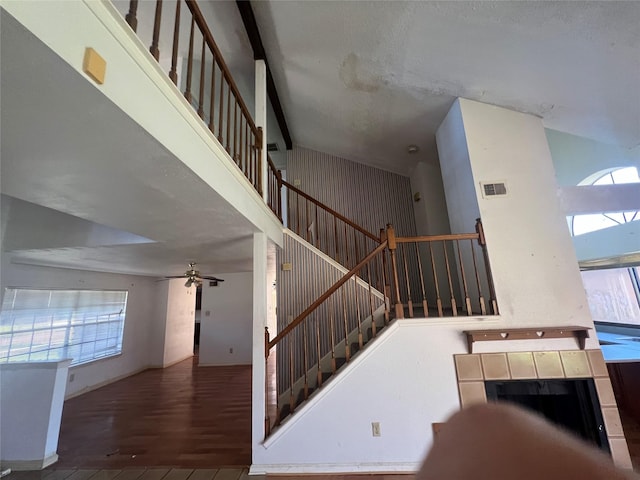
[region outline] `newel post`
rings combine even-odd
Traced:
[[[269,350],[270,336],[269,331],[267,326],[265,326],[264,338],[265,348],[265,426],[265,437],[270,434],[271,423],[269,413],[269,376],[268,361],[270,349]]]
[[[391,257],[391,263],[395,292],[395,316],[399,319],[404,318],[403,304],[401,303],[396,256],[396,252],[397,246],[395,232],[392,225],[388,223],[387,227],[386,234]]]
[[[482,222],[480,218],[476,218],[476,231],[478,234],[478,242],[482,249],[489,290],[491,307],[493,315],[499,315],[495,291],[491,269],[489,259],[486,240]]]
[[[263,184],[263,179],[266,177],[263,174],[263,162],[263,153],[263,131],[262,127],[257,127],[256,144],[255,146],[257,150],[257,172],[256,187],[260,195],[263,195],[263,192],[267,192]],[[265,201],[268,202],[268,199],[265,198]]]

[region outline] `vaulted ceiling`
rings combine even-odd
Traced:
[[[389,1],[329,2],[321,1],[253,1],[253,7],[294,143],[406,174],[417,160],[435,160],[434,133],[455,98],[460,96],[541,116],[546,127],[626,147],[640,146],[640,2],[553,2],[427,1],[419,2]],[[408,144],[416,144],[422,149],[416,156],[406,153]]]
[[[630,148],[640,146],[640,2],[398,2],[253,1],[253,7],[294,143],[407,175],[418,160],[437,161],[434,134],[455,97],[460,96],[539,115],[547,127]],[[2,56],[2,192],[14,198],[4,197],[2,217],[5,248],[23,262],[156,275],[181,273],[187,260],[198,259],[208,273],[251,269],[251,225],[138,126],[99,95],[32,36],[3,19]],[[211,27],[248,104],[253,102],[253,62],[245,29],[234,3],[200,0],[203,12],[212,20]],[[32,231],[54,217],[59,227]],[[104,146],[107,130],[121,141]],[[406,153],[409,143],[421,147],[416,155]],[[279,139],[272,120],[270,138]],[[115,2],[124,10],[129,2]],[[69,112],[63,119],[55,112]],[[135,151],[136,162],[127,161]]]

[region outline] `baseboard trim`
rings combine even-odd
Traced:
[[[247,362],[249,363],[199,363],[198,362],[197,367],[222,367],[241,366],[252,366],[252,362]]]
[[[14,471],[20,471],[41,470],[49,466],[58,461],[58,455],[55,453],[43,459],[31,460],[0,460],[0,465],[1,463],[3,470],[8,468]]]
[[[382,474],[414,474],[420,469],[420,463],[408,462],[406,463],[355,463],[333,464],[270,464],[266,465],[252,464],[249,470],[249,475],[281,474],[282,475],[305,474],[365,474],[369,473]]]
[[[68,395],[64,399],[65,401],[79,396],[97,389],[110,384],[145,371],[153,367],[145,366],[131,372],[121,375],[112,378],[84,388],[78,391]]]
[[[159,368],[167,368],[177,364],[188,359],[193,357],[194,355],[195,354],[191,353],[181,358],[165,364],[161,367]]]

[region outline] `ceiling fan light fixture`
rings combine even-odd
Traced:
[[[195,269],[195,262],[190,262],[188,270],[182,275],[174,276],[167,276],[168,279],[185,278],[187,279],[184,285],[185,287],[189,288],[195,284],[198,287],[202,285],[203,279],[213,281],[215,282],[217,287],[218,282],[224,282],[224,280],[216,277],[210,276],[204,276],[200,274],[200,271]]]

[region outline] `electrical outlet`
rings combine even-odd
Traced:
[[[229,348],[229,353],[232,354],[233,354],[233,348]]]
[[[379,437],[381,436],[380,423],[378,422],[372,422],[372,436],[375,437]]]
[[[75,379],[75,374],[73,373],[72,372],[69,376],[69,381],[70,383],[74,381]]]

